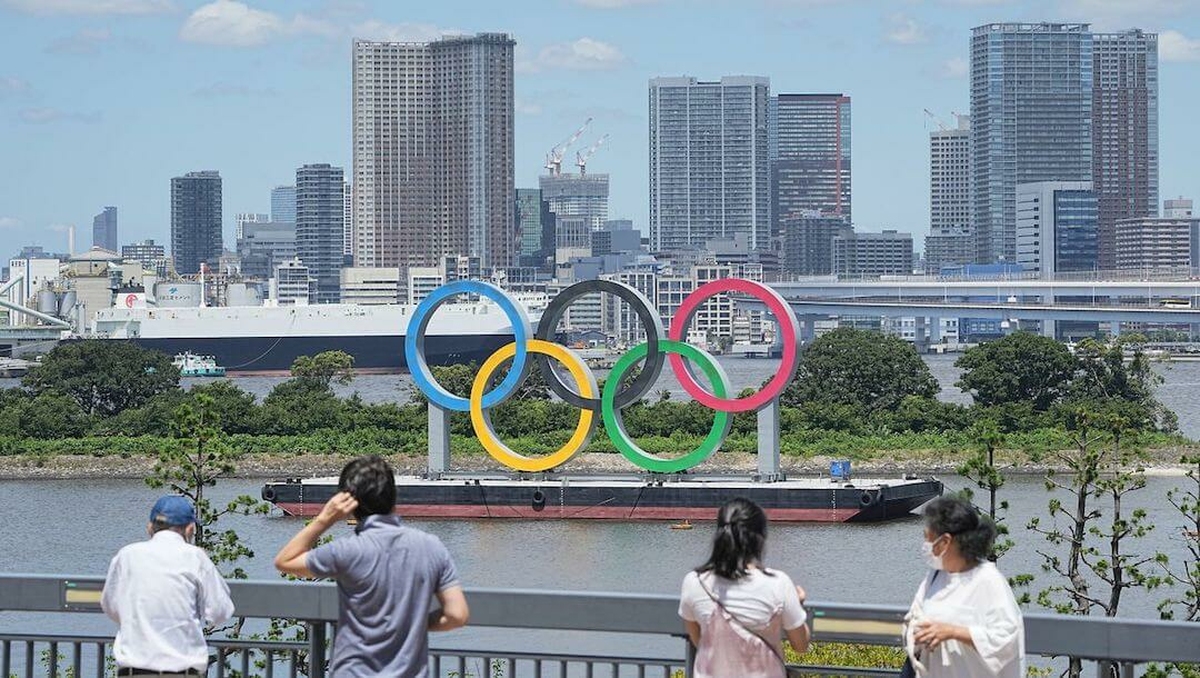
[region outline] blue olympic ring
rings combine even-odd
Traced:
[[[441,286],[424,298],[411,316],[405,336],[405,354],[407,366],[417,388],[435,405],[447,410],[462,412],[470,412],[470,399],[451,394],[436,382],[425,359],[424,342],[427,326],[436,308],[449,299],[460,294],[473,294],[488,298],[497,304],[508,318],[512,327],[516,349],[511,368],[503,381],[482,397],[482,407],[486,409],[499,404],[512,395],[525,378],[528,365],[527,356],[527,340],[534,335],[525,308],[515,302],[500,288],[485,282],[473,280],[459,280]]]

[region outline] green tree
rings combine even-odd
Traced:
[[[353,364],[354,366],[354,357],[342,351],[323,351],[313,356],[298,356],[294,361],[291,367],[291,373],[294,378],[308,380],[328,388],[332,383],[349,384],[354,378]]]
[[[254,433],[257,413],[256,399],[254,395],[238,387],[232,380],[217,380],[206,383],[194,385],[189,392],[189,397],[204,395],[211,399],[213,411],[216,415],[222,430],[227,433]]]
[[[205,493],[222,479],[235,473],[235,455],[225,443],[212,398],[202,393],[177,408],[174,424],[174,437],[186,442],[180,446],[164,446],[160,451],[154,469],[144,480],[150,487],[167,488],[189,499],[195,507],[198,522],[195,534],[195,545],[207,551],[214,564],[232,566],[225,575],[235,578],[245,578],[246,574],[239,564],[242,559],[254,557],[254,553],[233,529],[219,529],[218,522],[229,514],[267,513],[268,506],[248,495],[239,496],[223,507],[215,507]]]
[[[938,383],[912,345],[896,337],[850,328],[840,328],[818,338],[802,352],[796,377],[782,395],[783,405],[793,406],[806,402],[853,404],[867,411],[896,409],[906,396],[933,398],[939,390]]]
[[[18,430],[21,435],[28,438],[53,439],[73,438],[82,436],[89,428],[90,418],[75,400],[63,394],[55,392],[44,392],[24,401],[18,411]]]
[[[1184,522],[1179,528],[1178,541],[1182,542],[1185,554],[1180,563],[1171,563],[1165,556],[1161,562],[1168,583],[1179,587],[1180,592],[1164,600],[1158,608],[1162,617],[1200,623],[1200,454],[1189,454],[1181,457],[1181,463],[1190,466],[1186,476],[1190,482],[1188,489],[1174,488],[1168,492],[1167,498]],[[1177,675],[1183,678],[1200,678],[1200,665],[1193,664],[1173,663],[1164,667],[1152,666],[1146,675],[1153,678],[1164,678],[1169,675]]]
[[[1155,427],[1169,431],[1177,429],[1177,416],[1158,402],[1154,395],[1154,389],[1163,379],[1153,369],[1152,359],[1144,352],[1145,338],[1136,334],[1126,334],[1106,341],[1086,339],[1077,344],[1076,353],[1079,363],[1079,371],[1067,388],[1066,401],[1073,405],[1086,405],[1094,409],[1102,408],[1110,412],[1118,411],[1127,420],[1129,429],[1138,430]]]
[[[970,393],[976,403],[987,406],[1019,402],[1031,402],[1036,410],[1045,411],[1059,400],[1076,371],[1078,361],[1062,343],[1050,338],[1027,332],[1015,332],[1003,338],[969,348],[954,364],[964,371],[956,385],[964,392]]]
[[[110,340],[85,340],[63,343],[54,348],[41,363],[30,370],[23,379],[23,385],[36,395],[48,391],[55,391],[72,397],[88,415],[109,417],[129,408],[140,406],[155,395],[179,388],[179,371],[164,353],[142,348],[130,342]]]
[[[978,444],[975,453],[957,468],[957,472],[974,483],[978,488],[986,491],[988,498],[987,512],[997,529],[997,538],[992,549],[991,560],[996,562],[1015,545],[1011,537],[1006,518],[1009,507],[1007,500],[998,500],[999,490],[1004,486],[1005,478],[996,463],[995,454],[1005,444],[1005,437],[994,422],[984,420],[973,425],[968,431],[968,436]],[[1012,575],[1009,583],[1015,587],[1027,585],[1032,581],[1032,575]],[[1028,602],[1030,596],[1026,593],[1019,597],[1021,603]],[[973,498],[969,488],[964,490],[969,500]]]

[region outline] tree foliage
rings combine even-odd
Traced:
[[[1077,360],[1061,342],[1029,332],[1016,332],[1000,339],[969,348],[954,364],[964,371],[956,385],[963,391],[970,393],[976,403],[987,406],[1024,402],[1031,403],[1036,411],[1046,411],[1061,398],[1077,369]]]
[[[345,385],[351,383],[354,377],[354,357],[342,351],[334,350],[319,353],[313,356],[299,356],[294,360],[290,371],[294,378],[310,382],[327,389],[334,383]]]
[[[1152,361],[1144,351],[1145,339],[1141,335],[1127,334],[1104,341],[1086,339],[1077,344],[1076,353],[1079,363],[1079,371],[1069,385],[1065,400],[1070,405],[1102,409],[1124,418],[1131,429],[1157,428],[1170,431],[1177,428],[1176,416],[1155,399],[1154,390],[1163,378],[1154,371]]]
[[[154,396],[179,388],[179,370],[164,353],[142,348],[130,342],[110,340],[83,340],[59,344],[23,378],[23,385],[37,395],[51,390],[72,397],[87,414],[107,417],[141,405]]]
[[[933,398],[939,390],[937,381],[912,345],[896,337],[850,328],[839,328],[820,337],[803,350],[796,378],[783,394],[781,403],[791,406],[806,402],[815,402],[853,405],[867,412],[896,409],[906,396]]]

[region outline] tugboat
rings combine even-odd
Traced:
[[[226,373],[225,368],[218,365],[214,357],[206,355],[197,355],[190,352],[176,354],[173,360],[173,364],[180,369],[180,376],[185,377],[224,377]]]

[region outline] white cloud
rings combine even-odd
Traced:
[[[596,9],[617,9],[634,6],[642,5],[655,4],[661,0],[575,0],[575,4],[585,7]]]
[[[1183,62],[1200,61],[1200,39],[1192,39],[1175,30],[1166,30],[1159,33],[1159,55],[1162,60],[1168,62]]]
[[[142,15],[172,12],[175,8],[173,0],[0,0],[0,5],[19,11],[31,14],[119,15]]]
[[[23,79],[13,76],[0,76],[0,98],[4,98],[9,95],[23,94],[31,89],[29,82]]]
[[[390,24],[374,19],[351,25],[350,30],[353,37],[366,40],[392,42],[428,42],[436,40],[444,35],[461,34],[465,32],[451,29],[442,29],[430,24],[404,22],[397,24]]]
[[[47,52],[58,54],[90,55],[98,53],[103,46],[111,41],[113,37],[110,29],[102,28],[83,28],[75,33],[52,42],[47,48]]]
[[[18,112],[18,118],[23,122],[31,124],[44,124],[64,122],[94,123],[100,121],[100,114],[95,112],[89,113],[71,112],[52,107],[40,107],[38,108],[26,108]]]
[[[886,39],[894,44],[907,45],[912,45],[926,42],[927,37],[923,28],[912,17],[897,13],[890,16],[887,20]]]
[[[21,227],[22,223],[19,219],[7,216],[2,216],[0,219],[0,229],[8,229]]]
[[[256,9],[235,0],[217,0],[198,8],[188,17],[179,33],[181,39],[187,42],[220,46],[239,47],[258,47],[279,38],[301,35],[320,35],[329,37],[341,33],[338,29],[327,22],[300,14],[288,19],[271,12]]]
[[[611,70],[619,67],[626,62],[626,58],[616,46],[586,36],[571,42],[551,44],[542,48],[533,59],[519,58],[515,66],[518,71],[530,73],[553,70],[588,71]]]
[[[952,79],[964,78],[969,73],[969,64],[966,58],[962,57],[953,57],[942,63],[939,73],[943,78]]]

